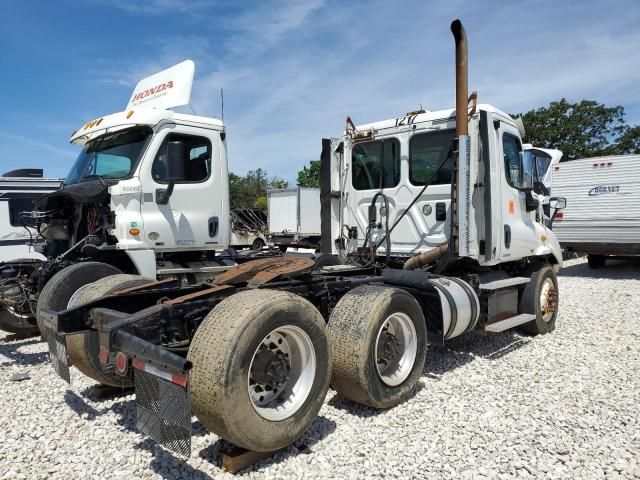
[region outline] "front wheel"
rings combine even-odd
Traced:
[[[552,332],[555,328],[557,314],[559,302],[559,293],[556,273],[550,265],[544,265],[538,270],[532,273],[530,281],[523,290],[520,300],[520,313],[528,313],[537,315],[535,320],[522,326],[520,330],[533,335],[544,334]]]
[[[240,292],[225,299],[209,313],[196,332],[189,349],[188,358],[193,364],[189,380],[193,411],[205,428],[240,447],[255,451],[274,451],[289,445],[303,434],[315,419],[328,390],[331,370],[331,354],[324,320],[316,308],[308,301],[291,293],[264,289]]]
[[[37,301],[36,316],[37,322],[41,333],[44,332],[43,323],[41,313],[43,309],[52,310],[58,312],[66,310],[74,294],[82,287],[105,277],[121,273],[121,271],[112,265],[100,262],[82,262],[65,267],[59,271],[49,279],[40,293]]]

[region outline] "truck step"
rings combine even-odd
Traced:
[[[489,332],[496,333],[505,331],[512,328],[535,320],[537,316],[534,314],[524,313],[513,317],[503,320],[484,326],[484,331]]]
[[[519,285],[525,284],[530,282],[530,277],[512,277],[506,279],[496,280],[485,283],[480,284],[479,287],[480,290],[496,290],[514,286]]]

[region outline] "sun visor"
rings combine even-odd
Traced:
[[[195,69],[195,63],[191,60],[185,60],[185,61],[143,79],[136,86],[128,104],[125,110],[130,110],[139,107],[158,109],[168,109],[189,104]]]

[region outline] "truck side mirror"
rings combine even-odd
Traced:
[[[184,168],[184,144],[180,141],[172,141],[167,143],[166,171],[167,175],[166,174],[167,182],[170,184],[184,180],[185,169]]]
[[[551,197],[549,200],[549,205],[550,209],[553,209],[553,213],[549,222],[548,228],[552,230],[553,223],[557,215],[560,210],[566,208],[566,197]]]
[[[167,204],[171,196],[176,182],[183,181],[185,177],[184,158],[184,144],[180,141],[171,141],[167,143],[166,166],[166,178],[168,185],[166,189],[156,189],[156,203],[162,205]]]
[[[551,197],[549,200],[549,204],[550,208],[556,210],[560,210],[566,208],[566,198],[564,197]]]

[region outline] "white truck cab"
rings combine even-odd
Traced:
[[[188,60],[141,81],[136,87],[126,110],[89,121],[72,135],[70,142],[84,147],[65,181],[65,185],[80,183],[92,177],[109,183],[110,208],[113,214],[113,227],[110,233],[117,239],[116,248],[127,252],[141,275],[155,279],[156,254],[163,252],[221,250],[229,246],[229,204],[227,159],[224,123],[218,119],[174,112],[168,108],[187,103],[193,76],[194,66],[192,61]],[[179,166],[179,177],[169,178],[167,160],[170,144],[180,157],[171,160]]]
[[[347,128],[343,137],[332,141],[331,185],[333,253],[339,253],[344,248],[347,254],[363,246],[368,232],[375,243],[384,238],[387,227],[399,222],[390,236],[390,256],[407,257],[437,248],[449,240],[451,231],[452,165],[450,147],[456,135],[455,108],[446,110],[413,112],[398,118],[356,126],[352,124]],[[523,258],[553,256],[559,265],[562,261],[559,244],[543,222],[543,191],[537,192],[534,183],[536,166],[533,155],[523,149],[520,126],[507,114],[490,104],[477,105],[469,119],[469,164],[460,164],[466,184],[462,186],[461,211],[468,212],[463,234],[468,247],[464,255],[483,265],[489,266]],[[384,193],[389,205],[376,201],[374,212],[369,209],[377,193]],[[381,241],[378,250],[380,255],[386,254],[386,241]],[[423,191],[426,181],[430,186]]]

